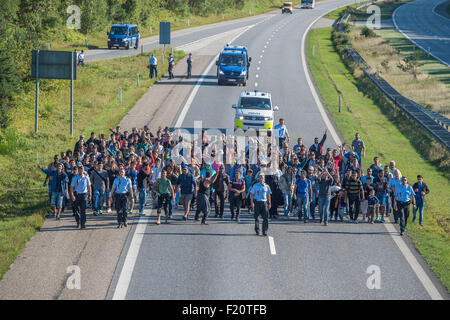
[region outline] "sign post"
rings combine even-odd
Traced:
[[[77,73],[76,68],[77,57],[75,52],[40,50],[32,50],[31,73],[31,77],[36,80],[36,91],[35,114],[35,133],[38,134],[38,123],[39,101],[39,79],[60,79],[71,80],[70,105],[70,132],[73,137],[73,82],[76,78]]]
[[[171,26],[170,22],[160,22],[159,35],[159,44],[163,44],[163,49],[162,60],[163,65],[164,63],[165,44],[170,44],[171,32]]]
[[[74,63],[71,63],[71,80],[70,99],[70,132],[72,138],[73,136],[73,89],[74,71]],[[74,57],[75,53],[76,52],[72,52],[72,61],[75,60],[76,62],[76,57]]]
[[[35,133],[37,136],[38,132],[38,122],[39,102],[39,55],[40,51],[38,50],[37,49],[36,56],[36,64],[35,68],[36,76],[36,89],[35,108]]]

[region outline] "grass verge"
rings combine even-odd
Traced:
[[[53,154],[72,148],[81,132],[88,136],[91,131],[107,133],[109,128],[115,126],[155,81],[148,78],[148,71],[146,67],[151,52],[133,56],[86,64],[86,66],[78,68],[78,79],[74,84],[74,138],[70,137],[69,106],[70,82],[62,80],[41,80],[40,95],[39,134],[36,138],[34,134],[34,91],[31,87],[21,97],[20,107],[13,116],[13,121],[0,140],[0,279],[27,243],[43,224],[48,208],[46,188],[42,187],[45,176],[36,166],[38,162],[44,166],[51,162]],[[174,51],[175,62],[179,61],[185,54],[181,51]],[[167,61],[159,66],[159,75],[163,75],[167,69]],[[119,87],[123,89],[123,103],[119,103]],[[162,50],[155,50],[155,55],[161,61]],[[137,87],[136,76],[139,72],[140,76],[140,87]]]
[[[355,132],[360,132],[367,148],[367,156],[363,161],[364,168],[370,165],[374,156],[379,156],[383,164],[387,164],[390,160],[395,159],[398,167],[413,182],[417,174],[422,174],[431,190],[426,202],[424,228],[410,222],[407,228],[407,233],[412,239],[416,247],[446,287],[450,289],[450,246],[449,227],[450,213],[448,207],[448,199],[450,199],[450,156],[440,146],[389,102],[373,85],[358,72],[354,72],[346,66],[333,45],[331,34],[332,28],[313,29],[308,36],[307,43],[307,54],[310,68],[316,84],[323,100],[344,138],[348,142],[353,140]],[[338,113],[338,89],[343,97],[344,105],[342,112]],[[316,55],[312,57],[312,48],[314,44]]]

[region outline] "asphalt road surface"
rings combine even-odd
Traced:
[[[422,48],[424,51],[428,52],[440,61],[450,67],[450,19],[439,14],[435,9],[445,0],[417,0],[398,7],[393,14],[393,20],[397,29],[418,46]]]
[[[269,237],[255,236],[253,218],[244,209],[240,224],[231,221],[228,209],[223,219],[214,218],[212,209],[208,227],[192,220],[183,222],[179,212],[169,225],[155,225],[155,210],[146,213],[130,233],[108,293],[108,298],[121,299],[411,299],[442,299],[442,288],[420,256],[405,243],[392,224],[352,224],[333,222],[327,227],[314,223],[305,224],[292,217],[290,221],[274,220],[270,221]],[[303,36],[314,20],[339,5],[350,4],[355,0],[319,2],[314,10],[295,9],[292,15],[276,15],[252,27],[234,40],[233,44],[247,46],[253,59],[246,90],[271,91],[274,104],[281,108],[274,118],[284,117],[292,138],[303,137],[305,144],[310,145],[315,136],[321,137],[326,127],[330,128],[319,109],[308,82],[302,61],[301,47]],[[198,88],[184,106],[186,113],[176,118],[174,124],[181,123],[183,127],[192,127],[194,121],[201,120],[206,128],[232,128],[234,111],[231,106],[245,88],[233,86],[216,86],[214,57],[212,67],[198,83]],[[380,289],[369,289],[367,283],[374,270],[379,270]],[[329,134],[325,146],[336,147],[340,139]]]

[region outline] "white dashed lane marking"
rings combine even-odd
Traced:
[[[276,255],[276,251],[273,237],[272,236],[268,236],[269,244],[271,255]]]

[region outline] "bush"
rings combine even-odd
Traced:
[[[362,28],[360,35],[365,37],[368,38],[374,38],[379,36],[370,28],[366,26]]]

